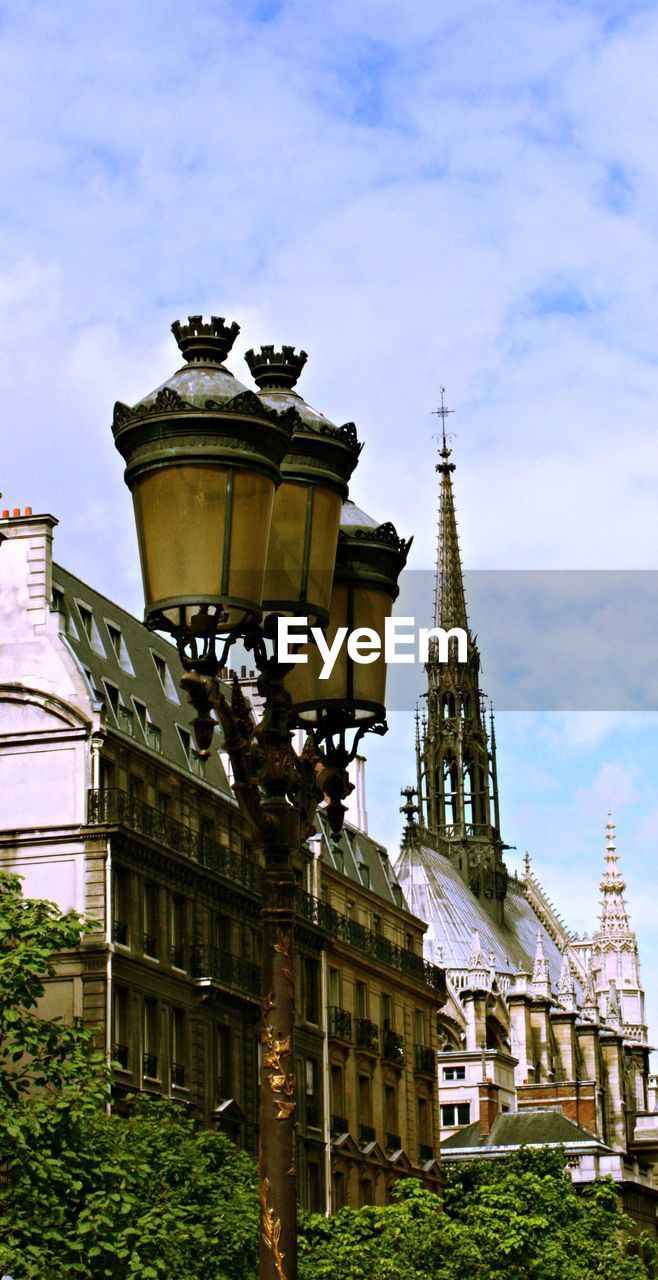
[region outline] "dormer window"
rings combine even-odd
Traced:
[[[171,701],[178,702],[180,701],[174,682],[165,659],[159,654],[152,650],[151,652],[156,671],[165,694]]]
[[[93,650],[105,658],[106,656],[106,650],[101,638],[100,633],[91,608],[83,602],[76,600],[78,614],[82,625],[82,629],[87,640]]]
[[[117,661],[124,671],[134,676],[134,671],[122,632],[116,624],[106,619],[105,623],[110,641],[112,652]]]

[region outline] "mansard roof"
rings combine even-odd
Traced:
[[[105,704],[106,725],[109,732],[181,771],[192,773],[195,782],[205,781],[235,804],[218,752],[214,751],[201,771],[184,746],[186,733],[194,746],[191,724],[194,711],[178,687],[183,671],[176,648],[162,637],[150,631],[136,618],[59,565],[53,564],[53,603],[62,616],[62,631],[88,682],[91,696]],[[146,708],[147,721],[157,732],[151,736],[151,747],[139,723],[138,708]],[[112,699],[132,713],[132,730],[128,718],[115,714]]]
[[[526,1145],[596,1146],[601,1151],[609,1150],[594,1134],[567,1118],[559,1109],[524,1109],[515,1112],[500,1113],[496,1116],[490,1131],[482,1135],[479,1120],[459,1131],[441,1143],[441,1152],[447,1156],[452,1152],[473,1149],[473,1155],[485,1148],[514,1148]]]
[[[332,840],[329,826],[320,808],[316,816],[316,821],[322,840],[322,858],[324,863],[364,888],[370,888],[376,895],[403,910],[413,913],[413,909],[405,899],[396,871],[383,844],[347,823],[337,844]]]
[[[458,870],[446,856],[426,845],[406,842],[396,863],[396,870],[411,912],[429,923],[425,939],[425,954],[427,959],[448,969],[468,969],[470,962],[474,930],[478,933],[485,964],[489,967],[492,952],[496,971],[513,975],[520,970],[533,973],[539,933],[549,969],[551,987],[558,990],[562,960],[561,949],[539,918],[525,894],[523,884],[513,877],[509,879],[504,908],[504,924],[496,924],[463,880]]]

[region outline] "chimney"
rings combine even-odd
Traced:
[[[483,1044],[482,1051],[482,1080],[478,1083],[479,1097],[479,1111],[480,1133],[483,1137],[489,1135],[499,1111],[499,1085],[487,1078],[486,1049]]]

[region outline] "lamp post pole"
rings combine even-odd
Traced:
[[[125,477],[133,495],[146,601],[145,624],[174,636],[186,672],[181,681],[196,712],[193,725],[200,756],[207,757],[218,720],[234,773],[233,788],[253,844],[262,854],[262,972],[259,1139],[261,1280],[296,1280],[296,1169],[294,932],[295,874],[293,855],[313,833],[316,808],[324,798],[333,838],[339,837],[345,811],[342,801],[352,791],[346,771],[364,732],[385,733],[385,660],[358,669],[344,651],[328,687],[319,680],[318,652],[309,644],[303,664],[284,667],[265,647],[271,634],[261,616],[299,616],[335,635],[337,629],[382,628],[397,595],[397,579],[410,549],[390,524],[380,525],[347,501],[347,485],[361,449],[352,422],[336,428],[303,401],[293,388],[307,356],[291,347],[246,353],[261,397],[239,384],[223,363],[239,327],[195,316],[171,326],[186,363],[169,381],[133,406],[116,403],[113,426],[116,445],[127,463]],[[257,723],[235,677],[229,701],[218,678],[233,643],[240,640],[254,653],[265,710]],[[292,749],[292,729],[306,726],[308,740],[300,756]]]

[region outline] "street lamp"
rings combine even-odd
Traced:
[[[296,1280],[296,1180],[293,927],[295,882],[291,855],[311,836],[316,808],[324,797],[334,837],[340,833],[349,783],[346,769],[364,732],[385,732],[384,659],[360,667],[344,652],[328,681],[319,680],[317,654],[309,643],[303,653],[307,663],[283,664],[271,649],[278,616],[304,617],[333,635],[339,626],[380,628],[391,610],[410,544],[401,540],[391,525],[378,525],[346,500],[348,482],[361,452],[353,423],[338,428],[306,404],[294,388],[307,354],[265,346],[246,357],[261,394],[257,395],[238,382],[223,364],[239,329],[217,318],[192,317],[171,327],[187,363],[164,384],[133,407],[116,403],[113,426],[115,442],[126,462],[125,478],[133,496],[146,604],[145,624],[174,636],[186,674],[181,681],[196,710],[194,729],[200,755],[208,755],[215,723],[219,720],[234,774],[233,787],[254,844],[262,851],[262,1000],[259,1153],[261,1218],[260,1275],[264,1280]],[[236,678],[229,702],[217,678],[232,645],[239,640],[254,654],[265,711],[257,724]],[[292,729],[305,726],[309,734],[300,756],[292,748]]]

